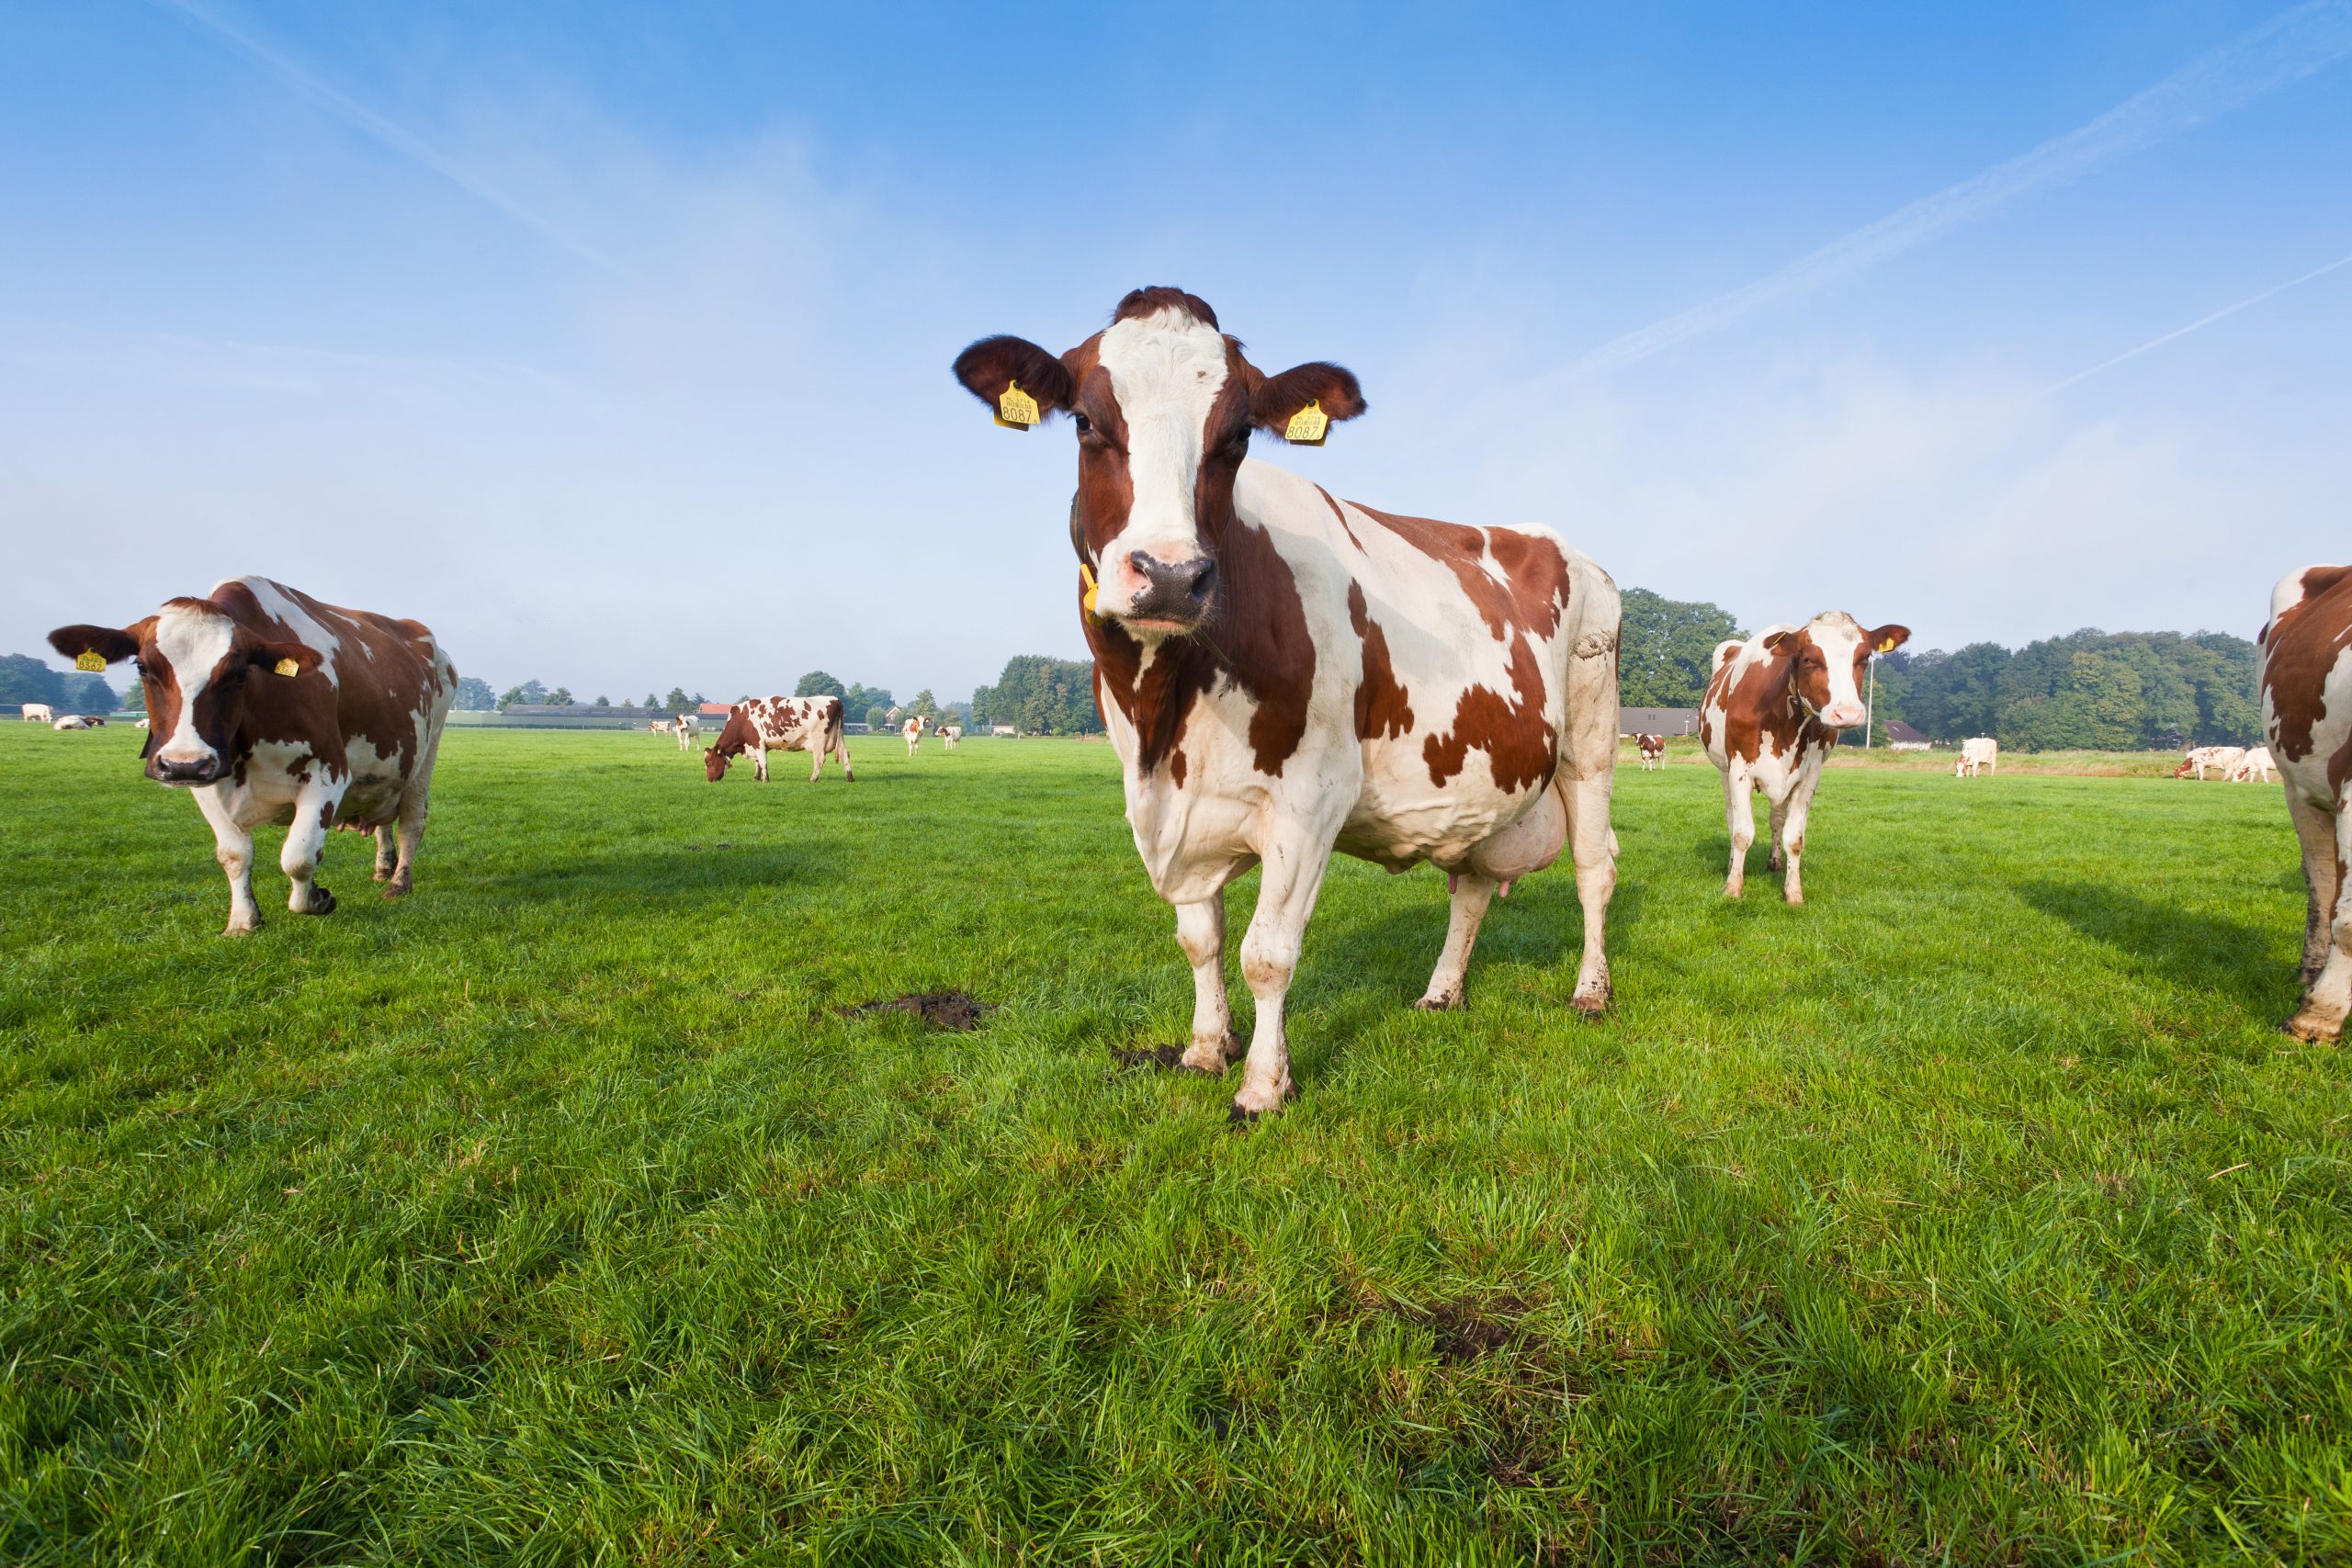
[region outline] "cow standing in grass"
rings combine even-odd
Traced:
[[[682,713],[675,720],[674,728],[679,749],[682,753],[690,750],[699,735],[700,726],[698,718],[695,716]]]
[[[2290,574],[2274,588],[2270,618],[2260,637],[2259,682],[2265,738],[2283,783],[2289,812],[2299,839],[2308,898],[2306,942],[2301,976],[2307,988],[2301,1006],[2284,1028],[2307,1042],[2337,1040],[2352,1003],[2352,566],[2316,566]]]
[[[428,628],[419,623],[333,606],[265,577],[223,581],[205,599],[176,598],[130,626],[74,626],[50,633],[51,645],[70,659],[92,652],[110,662],[136,660],[152,728],[141,754],[151,779],[191,791],[216,837],[216,854],[232,889],[229,934],[249,932],[261,923],[251,884],[254,827],[268,821],[288,827],[279,863],[292,883],[288,908],[297,913],[327,914],[337,901],[316,877],[326,832],[333,827],[377,834],[375,874],[389,898],[410,892],[442,729],[457,683],[456,672]]]
[[[1770,805],[1769,871],[1785,869],[1784,897],[1792,906],[1804,903],[1800,868],[1811,802],[1838,732],[1867,722],[1860,681],[1871,656],[1902,645],[1909,629],[1891,624],[1870,631],[1844,612],[1825,612],[1802,626],[1775,626],[1753,639],[1718,644],[1701,711],[1701,738],[1709,756],[1723,773],[1731,847],[1724,896],[1736,898],[1743,894],[1746,856],[1754,836],[1753,793],[1763,793]]]
[[[901,733],[910,759],[917,754],[920,739],[929,722],[926,716],[917,716],[906,719],[901,727]]]
[[[2267,745],[2249,749],[2230,769],[2225,778],[2231,783],[2252,782],[2271,783],[2275,770],[2274,759]]]
[[[938,733],[943,742],[944,749],[950,750],[957,749],[964,732],[961,725],[946,724],[938,727]]]
[[[1498,885],[1540,870],[1571,844],[1584,914],[1584,953],[1571,1005],[1598,1014],[1611,994],[1602,929],[1615,878],[1609,809],[1617,748],[1619,594],[1606,573],[1542,527],[1476,527],[1387,513],[1338,500],[1308,479],[1246,457],[1253,429],[1319,442],[1325,422],[1355,418],[1365,407],[1354,376],[1323,362],[1263,374],[1198,298],[1164,287],[1129,293],[1105,329],[1058,356],[1014,336],[975,342],[954,365],[962,385],[1012,423],[1065,413],[1076,430],[1079,487],[1069,519],[1077,602],[1093,658],[1096,702],[1122,764],[1127,818],[1153,888],[1176,908],[1177,940],[1193,969],[1196,998],[1185,1067],[1222,1074],[1239,1053],[1226,994],[1224,887],[1254,865],[1263,874],[1240,964],[1258,1008],[1234,1114],[1242,1120],[1273,1109],[1293,1092],[1284,1010],[1305,931],[1334,849],[1400,871],[1428,860],[1450,874],[1453,918],[1422,1007],[1462,1006],[1467,959]]]
[[[20,716],[23,722],[53,723],[56,716],[51,704],[27,703],[21,705]]]
[[[1634,738],[1635,741],[1642,771],[1653,771],[1661,766],[1666,747],[1666,739],[1662,734],[1636,733]]]
[[[1979,737],[1964,740],[1955,768],[1955,777],[1979,777],[1985,770],[1997,773],[1998,745],[1995,739]]]
[[[2179,779],[2192,777],[2202,783],[2208,771],[2220,772],[2226,780],[2230,771],[2245,755],[2245,748],[2231,746],[2203,746],[2189,749],[2177,767],[2173,778]]]
[[[768,752],[807,750],[812,757],[811,784],[819,780],[826,753],[831,752],[841,765],[846,782],[854,782],[845,741],[842,699],[836,696],[786,697],[778,695],[735,704],[715,743],[704,750],[707,780],[715,784],[724,778],[731,758],[748,752],[752,756],[756,780],[768,783]]]

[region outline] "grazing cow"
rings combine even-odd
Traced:
[[[734,704],[714,745],[704,749],[707,779],[715,784],[725,777],[730,758],[749,751],[753,759],[756,780],[768,783],[767,754],[771,751],[806,750],[812,755],[811,784],[819,779],[825,755],[830,751],[841,764],[846,782],[854,782],[844,738],[842,698],[830,695],[790,697],[777,695]]]
[[[673,728],[677,738],[678,747],[682,753],[690,750],[698,737],[701,728],[698,717],[695,715],[681,713],[677,717]]]
[[[69,658],[93,652],[111,662],[135,658],[153,728],[141,753],[149,778],[191,791],[211,829],[232,897],[227,932],[249,932],[261,923],[252,887],[253,827],[268,821],[289,827],[279,863],[293,883],[288,907],[298,913],[327,914],[337,902],[315,875],[329,827],[376,833],[375,876],[390,898],[408,893],[426,818],[432,772],[458,676],[428,628],[419,623],[330,605],[265,577],[223,581],[205,598],[175,598],[128,627],[66,626],[49,634],[51,646]]]
[[[2226,779],[2228,772],[2245,754],[2245,748],[2228,746],[2206,746],[2190,748],[2172,776],[2178,779],[2193,776],[2202,782],[2208,770],[2221,772]]]
[[[2271,782],[2275,766],[2271,752],[2267,746],[2258,746],[2249,750],[2232,766],[2227,774],[2227,782]]]
[[[2269,620],[2259,639],[2259,682],[2266,742],[2284,784],[2289,812],[2299,839],[2309,901],[2301,978],[2307,987],[2300,1008],[2285,1025],[2288,1033],[2310,1042],[2338,1039],[2352,1001],[2352,566],[2313,566],[2289,575],[2274,589]]]
[[[52,728],[59,731],[74,731],[88,730],[95,728],[89,719],[82,716],[67,715],[51,720]]]
[[[28,722],[54,723],[56,716],[51,704],[27,703],[21,705],[21,720]]]
[[[1605,572],[1542,527],[1474,527],[1389,513],[1340,501],[1308,479],[1245,457],[1253,428],[1311,442],[1365,407],[1353,374],[1325,362],[1263,374],[1198,298],[1164,287],[1130,292],[1106,328],[1060,356],[1014,336],[976,342],[955,363],[961,384],[1015,424],[1066,413],[1076,430],[1079,484],[1069,524],[1083,632],[1093,654],[1096,703],[1122,764],[1127,821],[1154,890],[1176,908],[1177,940],[1194,974],[1195,1005],[1185,1067],[1222,1073],[1239,1053],[1226,998],[1224,886],[1255,864],[1264,869],[1240,964],[1258,1007],[1234,1113],[1241,1121],[1276,1108],[1293,1092],[1283,1007],[1319,887],[1334,849],[1400,871],[1428,860],[1448,874],[1453,905],[1445,945],[1420,1006],[1459,1007],[1475,936],[1498,886],[1547,866],[1571,843],[1585,920],[1575,1008],[1598,1014],[1611,994],[1602,929],[1615,879],[1609,808],[1617,746],[1619,592]]]
[[[951,750],[956,749],[964,733],[963,728],[959,725],[948,724],[938,727],[938,732],[945,749]]]
[[[673,728],[669,720],[652,720],[648,727],[651,733],[667,735]]]
[[[917,753],[920,737],[930,722],[925,716],[916,716],[906,720],[900,729],[906,744],[908,755],[911,758]]]
[[[1727,641],[1718,645],[1701,711],[1701,734],[1709,757],[1723,773],[1731,845],[1725,897],[1739,897],[1743,892],[1746,855],[1755,833],[1751,793],[1763,793],[1770,805],[1769,870],[1785,869],[1784,898],[1792,906],[1804,903],[1800,866],[1811,802],[1838,732],[1867,722],[1859,682],[1871,654],[1891,650],[1908,639],[1908,628],[1894,624],[1869,630],[1845,612],[1824,612],[1801,627],[1775,626],[1749,641]]]
[[[1652,771],[1661,766],[1666,747],[1666,739],[1662,734],[1636,733],[1634,738],[1636,742],[1642,771]]]
[[[1997,774],[1998,741],[1993,738],[1980,737],[1964,739],[1955,769],[1955,777],[1980,776],[1987,769]]]

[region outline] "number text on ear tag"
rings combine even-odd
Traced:
[[[94,650],[85,650],[74,660],[76,671],[104,671],[107,667],[107,661],[104,656]]]
[[[1023,431],[1037,424],[1040,419],[1039,408],[1035,400],[1019,389],[1017,381],[1010,381],[1004,392],[1000,396],[995,423],[1001,426]]]
[[[273,667],[276,674],[285,677],[293,677],[300,673],[300,667],[296,660],[289,658],[281,658]]]
[[[1284,431],[1284,439],[1293,444],[1318,446],[1324,444],[1329,423],[1329,417],[1319,407],[1319,400],[1293,415]]]

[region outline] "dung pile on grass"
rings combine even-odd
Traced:
[[[870,1001],[837,1009],[837,1016],[854,1017],[903,1012],[921,1019],[927,1026],[961,1032],[975,1028],[990,1008],[960,989],[938,992],[907,993],[892,998]]]

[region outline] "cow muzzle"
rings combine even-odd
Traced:
[[[1208,617],[1219,578],[1216,558],[1205,555],[1177,562],[1165,561],[1142,550],[1130,551],[1126,564],[1138,585],[1126,607],[1114,612],[1121,620],[1156,629],[1178,632],[1193,630]]]
[[[1859,728],[1864,724],[1868,716],[1865,708],[1860,705],[1833,705],[1821,712],[1821,722],[1827,728],[1835,731]]]
[[[149,764],[150,775],[158,782],[174,785],[199,786],[210,784],[219,777],[220,765],[217,752],[196,758],[177,758],[158,754]]]

